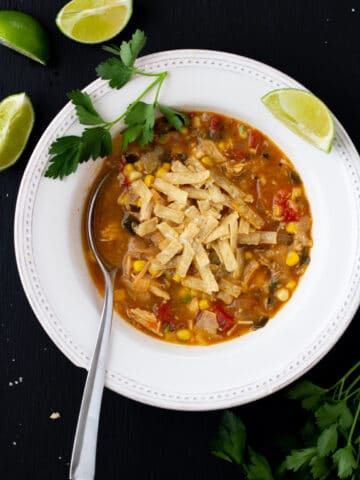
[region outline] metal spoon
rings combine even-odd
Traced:
[[[73,480],[93,480],[95,475],[95,466],[98,426],[105,379],[105,372],[108,354],[108,350],[113,311],[113,295],[114,281],[117,268],[112,265],[106,265],[100,256],[95,243],[93,227],[94,208],[100,191],[110,174],[109,171],[99,183],[90,200],[87,214],[86,225],[89,244],[93,254],[104,276],[105,286],[104,302],[96,344],[87,377],[82,400],[73,447],[69,476]]]

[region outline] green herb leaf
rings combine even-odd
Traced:
[[[350,477],[355,469],[359,466],[358,465],[355,459],[351,446],[347,446],[340,449],[335,452],[335,453],[332,457],[334,462],[337,466],[337,471],[339,479],[344,479]]]
[[[186,304],[190,302],[192,298],[192,296],[188,295],[186,295],[186,296],[182,298],[182,302]]]
[[[72,102],[75,107],[76,111],[78,117],[80,122],[84,125],[95,125],[104,124],[105,122],[98,112],[96,110],[89,95],[87,93],[77,90],[68,93],[67,96]]]
[[[109,80],[110,87],[114,88],[119,89],[125,85],[130,79],[132,75],[132,71],[121,60],[117,58],[111,57],[97,66],[96,71],[99,77],[105,80]]]
[[[226,411],[223,416],[217,435],[212,444],[212,454],[229,462],[241,465],[244,460],[244,454],[246,439],[246,430],[244,425],[241,420],[232,413],[228,411]]]
[[[82,142],[81,137],[75,136],[66,136],[57,139],[50,147],[49,152],[51,156],[48,167],[45,173],[45,176],[51,178],[59,178],[61,179],[70,174],[76,171],[77,167],[80,162],[82,151]]]
[[[283,464],[287,470],[291,470],[295,472],[302,468],[303,468],[309,464],[311,460],[316,454],[316,449],[314,446],[309,448],[302,449],[296,450],[292,450],[290,454],[286,458]]]
[[[249,447],[249,451],[250,463],[247,467],[246,471],[248,480],[274,480],[270,466],[267,460],[263,455],[258,453],[254,451]]]
[[[123,132],[122,150],[124,151],[129,143],[137,139],[140,145],[144,145],[152,141],[154,133],[153,131],[155,122],[155,109],[153,104],[149,104],[142,102],[137,102],[130,110],[125,119],[125,123],[130,127]]]
[[[189,119],[187,115],[181,112],[179,112],[171,108],[164,105],[159,105],[159,109],[161,113],[165,116],[170,125],[174,127],[175,129],[180,130],[185,126],[189,125]]]
[[[137,29],[129,42],[123,41],[120,47],[120,55],[121,59],[126,66],[132,68],[138,55],[145,44],[147,39],[143,31]]]
[[[316,455],[310,461],[310,470],[314,479],[320,479],[325,478],[325,477],[329,472],[330,471],[329,467],[325,458],[320,457]]]
[[[109,53],[115,54],[116,55],[120,55],[120,48],[113,44],[112,44],[108,46],[102,46],[103,50]]]
[[[309,381],[305,380],[298,383],[293,387],[292,387],[288,393],[288,398],[295,400],[301,400],[308,397],[317,396],[321,396],[326,394],[327,390],[320,387]]]
[[[332,404],[326,403],[320,407],[316,410],[315,414],[317,421],[318,426],[323,429],[327,427],[336,422],[338,422],[341,427],[345,429],[349,428],[352,425],[353,417],[350,411],[345,402],[337,402],[339,403]]]
[[[337,424],[333,424],[323,431],[319,437],[317,442],[317,446],[318,452],[320,457],[324,457],[335,451],[337,446],[338,439]]]
[[[112,143],[111,136],[108,130],[104,128],[100,127],[94,127],[96,128],[87,129],[82,133],[83,149],[81,163],[90,159],[91,158],[95,160],[100,157],[104,157],[111,153],[112,149]]]

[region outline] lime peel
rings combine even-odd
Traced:
[[[327,106],[317,97],[308,91],[292,88],[286,88],[272,91],[263,96],[261,100],[271,113],[295,133],[323,151],[330,152],[335,134],[335,127],[333,118]]]
[[[33,127],[35,115],[31,102],[28,96],[24,92],[6,97],[0,104],[0,172],[14,164],[18,159],[25,148],[29,137]]]

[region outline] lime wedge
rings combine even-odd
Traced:
[[[40,23],[32,17],[21,12],[8,10],[0,10],[0,43],[44,65],[45,65],[49,57],[49,40],[46,32]]]
[[[6,97],[0,104],[0,171],[14,164],[20,156],[25,147],[33,126],[34,120],[34,111],[29,97],[24,92]]]
[[[335,132],[335,128],[333,119],[329,110],[321,100],[309,92],[303,90],[290,88],[274,90],[262,97],[262,101],[272,114],[297,134],[320,149],[326,152],[330,152]]]
[[[106,41],[112,38],[123,30],[130,18],[132,13],[132,0],[72,0],[63,7],[59,12],[56,18],[56,23],[62,33],[72,39],[81,43],[87,43],[92,44]]]

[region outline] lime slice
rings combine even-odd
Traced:
[[[331,113],[324,103],[318,98],[309,92],[303,90],[287,88],[289,89],[282,89],[274,90],[262,97],[262,101],[272,114],[297,134],[320,149],[329,152],[331,148],[335,132],[334,122]]]
[[[112,38],[123,30],[130,18],[132,13],[132,0],[72,0],[61,9],[56,18],[56,23],[62,33],[74,40],[83,43],[88,43],[92,44],[106,41]]]
[[[46,32],[40,23],[32,17],[21,12],[8,10],[0,10],[0,43],[38,62],[45,65],[49,57],[49,40]]]
[[[14,164],[20,156],[25,147],[33,126],[34,120],[34,111],[29,97],[24,92],[6,97],[0,104],[0,171]]]

